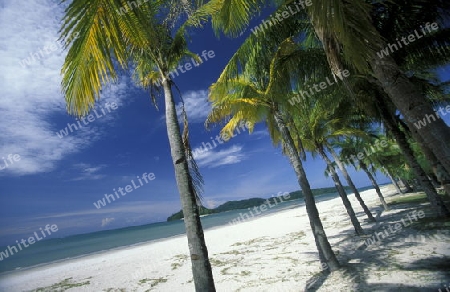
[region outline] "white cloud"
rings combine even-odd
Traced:
[[[76,170],[80,172],[79,176],[72,179],[73,181],[88,180],[97,180],[102,178],[106,176],[106,175],[99,173],[98,172],[106,167],[106,166],[107,165],[103,164],[97,166],[93,166],[89,164],[83,163],[78,163],[74,165],[73,165]]]
[[[66,53],[59,47],[53,51],[48,50],[44,53],[46,47],[57,46],[58,32],[63,12],[63,7],[58,5],[58,1],[46,0],[21,1],[7,0],[2,3],[0,11],[0,26],[2,30],[0,37],[0,60],[2,64],[0,71],[0,95],[2,99],[0,106],[0,131],[2,138],[0,145],[0,157],[10,154],[19,154],[22,159],[9,167],[0,171],[0,175],[24,175],[50,171],[55,168],[56,163],[68,155],[80,151],[102,135],[101,126],[114,116],[107,117],[95,124],[93,128],[84,129],[60,139],[55,133],[67,125],[57,125],[52,122],[53,117],[65,114],[65,102],[60,89],[61,79],[60,72]],[[126,82],[122,82],[106,87],[103,93],[103,102],[115,102],[120,106],[127,88]],[[28,58],[34,54],[36,59],[28,65],[21,64],[22,60]]]
[[[112,223],[115,219],[116,218],[106,218],[102,219],[101,227],[107,226],[108,225]]]
[[[266,137],[270,136],[269,135],[269,132],[266,130],[257,130],[259,131],[255,131],[250,134],[250,137],[254,137],[256,139],[260,139]]]
[[[213,199],[204,199],[203,202],[204,202],[204,206],[210,209],[211,209],[215,208],[224,203],[225,203],[224,201],[220,201]]]
[[[242,152],[243,146],[234,145],[233,146],[223,150],[215,151],[214,149],[203,151],[204,152],[194,150],[193,152],[195,160],[200,167],[214,168],[222,165],[235,164],[240,162],[246,158],[246,155]]]
[[[208,90],[199,90],[197,91],[189,91],[183,94],[183,98],[185,106],[186,114],[187,112],[189,122],[196,123],[204,123],[210,111],[211,107],[208,101]],[[182,105],[181,102],[177,105],[177,112],[180,117],[181,115],[181,109]]]

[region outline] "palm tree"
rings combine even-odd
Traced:
[[[388,204],[386,202],[382,193],[381,192],[380,188],[371,172],[369,170],[366,164],[362,161],[360,161],[359,165],[361,169],[365,172],[372,184],[376,190],[377,194],[382,205],[385,211],[389,210]]]
[[[74,33],[78,33],[78,38],[72,42],[62,70],[63,78],[62,85],[66,100],[68,112],[80,116],[86,115],[93,106],[103,85],[117,78],[117,65],[123,68],[127,67],[128,62],[132,61],[136,68],[136,77],[141,86],[153,88],[161,79],[164,92],[166,113],[166,123],[177,184],[181,200],[194,280],[196,291],[215,291],[213,278],[199,213],[199,199],[202,180],[192,156],[187,129],[187,118],[184,112],[184,134],[181,134],[172,91],[173,83],[169,74],[185,56],[191,56],[182,33],[178,33],[172,38],[168,23],[160,23],[157,17],[164,8],[161,3],[155,4],[142,3],[139,9],[133,9],[122,15],[115,13],[121,6],[127,5],[126,1],[109,1],[104,0],[80,1],[75,0],[67,7],[62,30],[62,38],[67,39]]]
[[[450,217],[450,212],[441,198],[437,193],[433,185],[423,168],[419,163],[407,139],[406,135],[397,124],[395,117],[390,113],[389,108],[385,105],[389,102],[380,97],[376,103],[379,108],[380,115],[382,116],[384,123],[389,131],[394,136],[403,156],[408,164],[411,168],[420,185],[426,194],[429,201],[438,216],[446,217]]]
[[[291,110],[295,116],[293,118],[297,131],[295,132],[301,140],[304,148],[313,153],[317,153],[323,158],[327,165],[328,169],[343,203],[350,218],[354,228],[357,234],[364,234],[356,215],[339,178],[333,166],[333,164],[325,152],[326,148],[330,146],[329,141],[343,136],[355,134],[358,131],[343,126],[342,121],[338,118],[334,117],[332,113],[337,109],[333,107],[333,101],[337,100],[336,94],[339,90],[335,90],[330,94],[321,94],[320,96],[313,98],[304,97],[302,101],[294,106]],[[361,198],[360,201],[364,205],[363,209],[368,213],[369,220],[373,221],[373,217]]]
[[[278,28],[275,30],[269,27],[256,37],[252,36],[246,40],[247,46],[242,46],[240,50],[235,55],[235,61],[230,61],[228,65],[228,70],[223,71],[222,75],[226,74],[229,75],[238,71],[238,63],[248,62],[248,58],[253,56],[255,49],[260,49],[271,45],[268,40],[275,42],[280,42],[280,36],[288,36],[297,34],[303,29],[305,24],[296,20],[294,17],[283,20],[284,21],[278,24]],[[296,76],[295,78],[301,78],[297,76],[304,76],[309,79],[324,68],[323,66],[317,66],[318,64],[323,64],[323,59],[318,63],[316,62],[313,67],[305,65],[308,63],[305,61],[317,60],[317,52],[315,58],[303,59],[303,67],[295,66],[289,67],[291,76]],[[220,26],[222,18],[217,20],[219,22],[215,22],[215,13],[221,13],[225,16],[228,15],[228,9],[232,9],[234,7],[229,7],[224,3],[215,1],[211,1],[199,10],[202,12],[196,11],[202,16],[208,13],[213,16],[213,26]],[[363,232],[347,197],[341,191],[341,197],[352,219],[358,234],[362,234]],[[252,2],[249,6],[240,11],[234,11],[240,15],[236,18],[246,18],[251,11],[249,7],[256,3]],[[315,69],[316,73],[312,73],[308,68],[318,67]],[[257,78],[266,79],[269,77],[268,76],[263,75]],[[225,20],[228,26],[229,25],[233,26],[232,22]],[[229,32],[232,34],[236,32],[233,27]],[[270,73],[267,70],[263,72],[259,72],[267,75]],[[259,65],[257,63],[254,67],[259,69]],[[301,71],[300,75],[295,73],[295,71]],[[227,83],[226,78],[225,77],[223,83]],[[253,74],[254,69],[251,73],[245,73],[248,74]],[[274,74],[279,74],[279,72],[275,72]],[[318,76],[324,76],[323,73]]]
[[[448,41],[449,29],[442,28],[435,33],[425,35],[415,41],[410,43],[391,55],[403,72],[408,72],[408,76],[411,82],[417,85],[417,90],[435,105],[446,100],[443,89],[439,84],[438,79],[432,73],[437,67],[447,64],[450,60],[450,46]],[[383,37],[390,40],[400,39],[418,29],[420,25],[427,23],[433,23],[449,12],[450,4],[440,0],[431,0],[426,3],[419,1],[412,1],[392,3],[388,2],[373,4],[372,17],[374,25]],[[390,111],[380,110],[380,115],[387,127],[401,145],[409,165],[417,169],[417,165],[408,160],[408,151],[409,145],[405,142],[403,131],[410,129],[414,138],[420,145],[431,165],[440,163],[436,157],[426,144],[421,136],[417,133],[413,122],[408,119],[403,120],[404,123],[402,127],[397,126],[400,121],[397,116],[396,121],[385,115],[395,116],[395,105],[387,105]],[[428,196],[435,196],[434,190],[424,179],[423,171],[419,170],[415,172],[418,179]],[[374,103],[392,103],[386,98],[380,98]],[[383,89],[377,89],[384,95]],[[404,130],[399,133],[400,128]]]
[[[439,157],[440,161],[433,160],[432,165],[442,164],[445,169],[450,169],[450,150],[449,146],[450,132],[445,124],[440,119],[438,123],[433,122],[426,127],[431,133],[421,129],[417,130],[411,125],[427,116],[433,116],[434,112],[429,102],[423,98],[424,94],[402,73],[395,60],[390,55],[383,57],[381,62],[377,53],[386,46],[372,20],[371,9],[377,5],[372,5],[359,1],[346,2],[342,0],[324,3],[317,1],[307,7],[308,15],[301,12],[290,18],[298,18],[302,22],[309,22],[311,26],[304,25],[302,37],[308,39],[315,33],[320,41],[326,53],[329,65],[333,74],[338,75],[348,66],[352,67],[356,72],[364,74],[365,78],[381,87],[409,122],[410,128],[418,132],[422,142],[422,148],[429,148],[433,155],[426,154],[429,159]],[[239,35],[252,17],[266,1],[250,1],[244,5],[237,3],[230,4],[219,0],[213,0],[204,6],[203,12],[211,14],[213,26],[216,30],[232,36]],[[409,17],[404,11],[413,12],[425,20],[435,20],[441,17],[440,11],[449,11],[449,6],[438,0],[431,0],[438,5],[432,7],[420,1],[414,1],[403,4],[406,8],[399,9],[400,13],[385,13],[385,9],[376,8],[376,13],[384,15],[379,19],[394,18],[399,19],[392,21],[396,28],[405,26]],[[425,54],[433,53],[433,59],[438,56],[448,59],[450,48],[446,39],[447,34],[442,33],[437,41],[429,42],[419,50],[415,49],[414,53],[419,57]],[[440,202],[437,194],[423,175],[423,171],[419,171],[416,164],[412,164],[419,181],[424,188],[431,203],[439,216],[448,213]],[[285,24],[289,19],[275,26],[279,32],[286,28]],[[354,95],[348,80],[342,80],[352,96]],[[291,4],[292,0],[276,2],[281,6]],[[412,159],[409,152],[404,151],[406,159]],[[401,13],[401,17],[390,17]],[[407,149],[403,143],[402,149]],[[398,80],[393,84],[391,80]],[[353,17],[360,14],[362,17]]]
[[[358,167],[364,171],[368,177],[376,191],[380,201],[385,211],[389,209],[387,204],[381,191],[372,173],[366,164],[363,160],[358,160],[358,165],[355,165],[356,161],[351,160],[351,156],[357,153],[361,152],[364,147],[362,145],[362,140],[358,137],[354,137],[350,138],[346,138],[342,140],[337,144],[341,149],[340,155],[341,159],[339,160],[347,161],[354,166],[355,170]]]
[[[325,2],[313,1],[311,6],[307,8],[314,29],[325,50],[332,71],[336,76],[343,67],[345,63],[361,73],[373,76],[405,118],[413,122],[422,121],[424,117],[436,115],[433,108],[421,92],[400,69],[392,56],[386,56],[381,59],[376,53],[386,48],[387,44],[382,38],[372,21],[371,13],[372,5],[357,0],[349,1],[338,0],[340,1]],[[446,170],[450,172],[450,131],[443,120],[439,120],[417,130],[420,136],[424,139],[425,143],[441,161]]]
[[[374,167],[378,169],[382,172],[389,177],[399,193],[406,193],[399,187],[398,181],[403,177],[411,177],[412,173],[410,166],[406,163],[400,147],[397,143],[391,140],[387,140],[388,146],[381,150],[377,150],[371,153],[370,157],[365,157],[364,162],[369,163]]]
[[[377,53],[388,46],[374,24],[371,13],[373,9],[376,5],[357,0],[345,1],[339,0],[326,2],[320,1],[311,1],[312,5],[306,7],[307,15],[302,11],[274,26],[281,32],[284,22],[290,21],[290,18],[297,18],[304,22],[309,22],[311,26],[304,26],[302,37],[309,39],[314,32],[322,44],[326,54],[332,73],[337,76],[347,67],[353,68],[357,73],[364,74],[368,80],[372,80],[380,85],[407,120],[414,122],[421,121],[426,117],[435,115],[433,108],[420,91],[407,77],[400,69],[392,56],[378,57]],[[200,14],[204,19],[206,14],[211,16],[213,27],[217,32],[221,31],[230,36],[238,36],[244,31],[251,18],[259,12],[261,8],[268,1],[247,1],[243,2],[216,0],[211,0],[202,8]],[[450,141],[450,131],[443,121],[439,119],[416,131],[427,145],[440,160],[445,169],[450,173]],[[435,19],[444,18],[441,11],[449,12],[448,5],[444,5],[441,1],[435,0],[439,5],[433,6],[430,14],[429,4],[422,1],[409,1],[406,5],[418,14],[425,11]],[[430,49],[433,53],[446,56],[448,49],[445,42],[441,42]],[[279,6],[291,5],[294,0],[276,1]],[[348,82],[344,80],[345,85],[350,89]]]
[[[289,38],[273,49],[274,44],[265,46],[261,44],[254,48],[252,56],[241,63],[240,54],[252,44],[252,40],[247,40],[230,61],[222,73],[218,81],[211,86],[209,98],[212,103],[213,108],[207,119],[207,125],[229,118],[222,131],[226,133],[232,133],[237,126],[243,121],[249,124],[251,132],[255,123],[265,121],[272,139],[276,145],[281,143],[284,151],[293,167],[303,194],[311,228],[314,236],[320,259],[324,265],[332,271],[339,268],[339,264],[326,236],[302,162],[300,155],[301,151],[295,143],[287,122],[290,118],[285,112],[288,97],[292,96],[289,78],[285,75],[294,64],[289,60],[294,56],[298,59],[301,54],[305,62],[313,62],[310,57],[317,58],[314,52],[304,52]],[[241,65],[241,71],[234,70]]]
[[[361,131],[358,127],[365,125],[370,122],[364,115],[355,109],[353,109],[351,101],[347,97],[346,92],[336,90],[333,97],[333,101],[338,103],[333,111],[329,110],[323,113],[318,113],[325,120],[332,120],[335,122],[329,123],[325,123],[329,126],[328,129],[322,129],[322,132],[330,138],[324,137],[323,141],[325,142],[327,151],[331,154],[344,177],[367,216],[370,222],[376,221],[372,214],[366,205],[346,169],[339,156],[333,148],[334,144],[341,138],[352,137],[366,137],[367,135],[365,131]],[[340,100],[337,96],[340,93],[344,93]]]
[[[376,221],[372,214],[361,197],[360,193],[359,192],[349,174],[345,166],[340,159],[339,156],[332,147],[327,147],[328,150],[334,159],[336,163],[343,175],[349,186],[350,187],[361,206],[368,217],[370,222],[372,222]]]
[[[448,211],[429,179],[423,168],[419,163],[413,151],[404,131],[407,127],[401,122],[396,114],[396,108],[383,92],[379,86],[368,82],[364,79],[358,79],[351,84],[354,92],[353,101],[355,105],[363,110],[369,116],[379,123],[383,124],[390,135],[394,137],[396,142],[399,146],[404,159],[411,168],[414,175],[426,194],[435,212],[439,216],[447,216]],[[391,179],[399,192],[403,193],[395,180],[392,176],[392,168],[387,174]]]

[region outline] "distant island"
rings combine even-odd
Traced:
[[[258,198],[252,198],[243,200],[235,201],[229,201],[215,208],[211,209],[204,207],[200,207],[200,215],[207,215],[229,211],[234,210],[251,208],[259,206],[263,204],[269,199],[269,203],[274,203],[280,197],[272,197],[268,199]],[[322,194],[336,193],[336,189],[333,187],[324,188],[312,189],[313,196],[323,195]],[[289,201],[299,199],[303,199],[303,195],[301,190],[300,190],[289,193],[288,199],[284,199],[283,201]],[[184,218],[182,210],[178,212],[173,214],[167,218],[167,221],[171,221],[178,220]],[[346,186],[345,191],[350,190],[350,187]]]

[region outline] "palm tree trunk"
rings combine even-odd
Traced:
[[[409,122],[415,124],[419,135],[423,138],[423,143],[432,150],[436,157],[438,157],[445,170],[450,173],[450,129],[434,111],[431,105],[427,100],[402,72],[391,56],[386,56],[381,60],[375,53],[369,63],[378,82],[381,87],[395,105]],[[334,35],[330,33],[326,34],[319,24],[317,19],[312,19],[313,26],[318,37],[322,43],[333,75],[342,70],[343,65],[339,57],[339,51],[340,47]],[[444,205],[442,200],[437,194],[431,183],[426,177],[415,164],[410,164],[421,185],[424,189],[431,204],[439,216],[450,216],[450,212]],[[408,152],[404,152],[405,158],[409,161],[411,157]],[[383,42],[379,48],[380,50],[387,46]],[[403,194],[395,181],[396,188]],[[399,145],[401,149],[406,145]]]
[[[367,175],[369,178],[376,191],[381,203],[382,204],[385,211],[389,210],[388,206],[375,179],[368,169],[364,162],[360,161],[359,162],[360,166]]]
[[[391,56],[387,56],[380,60],[374,53],[374,57],[369,61],[375,77],[395,105],[409,122],[416,124],[417,132],[423,139],[425,145],[431,149],[435,155],[440,161],[448,173],[450,173],[450,132],[449,128],[433,109],[427,98],[423,96],[413,83],[401,71]],[[423,126],[419,125],[419,121],[427,124]],[[384,45],[380,43],[380,48]]]
[[[413,190],[409,184],[405,179],[401,178],[400,177],[400,182],[402,183],[405,188],[405,192],[408,193],[413,192]]]
[[[406,124],[410,131],[407,133],[411,134],[412,138],[419,144],[426,158],[429,162],[435,169],[433,169],[434,172],[436,168],[437,169],[441,169],[443,177],[448,178],[450,178],[450,173],[445,170],[440,162],[431,150],[424,142],[423,138],[417,133],[417,130],[410,121],[404,120]],[[450,195],[450,183],[444,183],[442,184],[447,194]]]
[[[335,170],[330,159],[327,156],[323,149],[319,146],[317,146],[318,151],[319,153],[325,161],[327,165],[330,170],[330,173],[332,178],[335,183],[335,186],[342,200],[348,214],[350,218],[357,235],[361,235],[365,234],[358,220],[354,211],[345,191]]]
[[[450,173],[450,133],[450,129],[441,118],[434,111],[430,103],[410,81],[400,69],[391,56],[386,56],[381,59],[374,53],[372,58],[368,60],[373,72],[375,78],[391,100],[407,120],[418,125],[417,131],[424,141],[425,145],[429,147],[440,161],[448,173]],[[335,75],[344,69],[340,57],[340,51],[341,47],[337,40],[336,36],[331,32],[325,32],[320,23],[318,18],[312,18],[311,22],[320,41],[322,42],[331,71]],[[387,43],[380,43],[378,50],[384,49]],[[418,122],[429,122],[424,126],[420,126]],[[348,87],[347,79],[342,81]]]
[[[386,173],[389,178],[399,194],[403,194],[404,193],[399,186],[397,182],[393,177],[390,172],[386,169],[385,168],[386,172]]]
[[[180,195],[187,237],[188,241],[194,281],[196,291],[215,291],[215,287],[210,263],[199,213],[197,202],[189,172],[189,168],[181,135],[180,127],[178,122],[175,104],[173,98],[171,84],[170,80],[164,79],[162,83],[164,90],[165,98],[167,131],[171,150],[171,154],[174,165],[176,180]]]
[[[334,271],[340,268],[340,265],[332,249],[325,232],[317,209],[315,201],[300,158],[289,130],[286,125],[281,114],[276,109],[274,112],[274,117],[278,129],[281,134],[284,143],[287,150],[289,160],[294,169],[305,200],[305,204],[311,228],[313,233],[322,263],[328,267],[330,271]]]
[[[417,178],[420,185],[423,189],[433,209],[434,209],[438,217],[450,217],[450,212],[445,205],[441,197],[437,194],[436,190],[429,179],[427,175],[417,160],[407,140],[405,133],[399,129],[398,125],[391,115],[389,113],[385,101],[379,99],[377,103],[379,107],[382,118],[386,126],[393,135],[407,163],[412,169],[415,176]]]
[[[441,187],[441,185],[439,181],[438,181],[436,176],[434,172],[433,174],[429,174],[428,177],[429,179],[432,183],[435,188],[437,188]]]
[[[374,222],[376,221],[372,214],[366,205],[359,192],[353,182],[345,167],[339,158],[339,157],[332,147],[328,147],[329,150],[331,154],[335,160],[337,164],[348,184],[349,185],[358,201],[366,214],[367,215],[370,222]]]

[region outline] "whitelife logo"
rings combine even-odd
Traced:
[[[29,57],[23,59],[19,62],[22,67],[24,68],[44,59],[52,54],[56,51],[63,51],[66,43],[70,43],[71,42],[79,37],[79,33],[75,32],[72,37],[73,38],[68,38],[66,42],[56,40],[55,42],[45,46],[34,52],[30,52]]]
[[[20,161],[21,158],[19,154],[8,154],[8,161],[4,158],[6,157],[2,157],[4,164],[4,166],[3,167],[0,163],[0,170],[2,170],[8,168],[10,166],[11,166],[16,162]],[[9,160],[9,164],[8,162]]]
[[[270,27],[271,27],[296,14],[306,7],[312,5],[312,0],[308,0],[304,1],[300,0],[293,3],[291,3],[295,6],[296,10],[292,9],[292,5],[287,6],[287,8],[282,11],[278,12],[268,20],[263,20],[261,24],[254,27],[254,28],[250,29],[252,33],[256,35],[260,32],[261,32]]]
[[[22,238],[20,242],[16,239],[17,246],[10,246],[8,245],[6,250],[0,252],[0,261],[9,257],[16,253],[17,253],[22,250],[22,244],[24,248],[25,248],[41,240],[46,237],[46,232],[45,234],[44,230],[46,231],[48,236],[58,231],[58,228],[56,224],[51,225],[51,227],[48,223],[44,228],[45,229],[39,228],[41,232],[42,236],[41,238],[35,230],[34,234],[35,235],[30,237],[26,240]],[[27,244],[28,241],[28,246]]]
[[[289,200],[290,196],[290,193],[286,192],[282,193],[283,192],[279,192],[277,197],[272,196],[272,197],[266,200],[262,205],[253,207],[253,211],[257,214],[255,215],[259,215],[261,214],[267,210],[285,201],[285,200]],[[248,211],[247,213],[239,213],[239,217],[234,219],[227,223],[230,225],[233,225],[244,222],[249,219],[255,217],[255,216],[249,207],[248,209],[247,207]],[[251,215],[250,217],[248,214],[249,212]]]
[[[114,195],[110,194],[105,194],[103,199],[99,200],[98,201],[93,203],[96,208],[99,209],[106,206],[106,201],[109,203],[113,202],[116,198],[119,199],[120,199],[120,195],[125,196],[127,193],[131,193],[134,190],[143,186],[143,182],[139,176],[137,176],[138,182],[139,180],[140,185],[136,185],[133,178],[133,180],[131,180],[132,185],[128,185],[123,188],[119,187],[117,192],[115,187],[113,190],[116,197],[115,199]],[[142,178],[145,182],[146,183],[155,179],[155,174],[153,173],[144,173],[143,175],[142,173]],[[124,189],[126,192],[125,194],[123,191]],[[119,196],[118,192],[117,194],[118,191],[120,194]]]
[[[301,90],[300,91],[300,95],[297,95],[293,97],[288,100],[291,106],[302,101],[301,100],[300,96],[305,99],[305,96],[310,97],[314,95],[316,93],[318,93],[337,83],[338,79],[342,80],[347,77],[351,75],[350,74],[349,70],[345,69],[342,71],[340,70],[338,74],[336,74],[337,78],[335,79],[336,83],[331,81],[329,77],[326,77],[326,83],[325,81],[318,83],[314,84],[308,88],[307,87],[307,91]]]
[[[439,29],[439,27],[437,23],[427,23],[426,22],[425,27],[421,26],[421,30],[422,34],[421,34],[416,30],[411,34],[407,36],[402,37],[399,41],[398,37],[397,40],[396,38],[397,44],[393,44],[389,43],[388,46],[381,50],[382,51],[377,52],[378,57],[381,59],[390,55],[390,54],[395,52],[403,48],[403,45],[406,46],[415,41],[422,38],[433,31],[435,31]]]
[[[435,115],[429,115],[427,114],[423,120],[418,120],[418,121],[414,123],[414,125],[417,129],[421,129],[423,127],[427,126],[427,120],[429,124],[436,121],[441,118],[441,115],[443,116],[446,116],[449,112],[450,114],[450,105],[449,105],[445,107],[446,112],[444,112],[444,110],[441,106],[436,112],[435,110]],[[442,114],[440,115],[439,115],[438,111]]]
[[[61,139],[66,136],[69,135],[69,129],[71,133],[80,129],[84,126],[86,126],[94,121],[98,118],[102,117],[111,112],[111,110],[115,110],[119,107],[118,106],[115,102],[112,102],[111,104],[107,102],[105,105],[106,109],[106,113],[105,110],[101,105],[100,110],[102,114],[99,114],[95,108],[93,111],[95,115],[91,114],[90,114],[86,117],[82,117],[81,120],[83,123],[83,125],[81,125],[80,120],[76,119],[78,126],[78,128],[76,124],[72,123],[73,124],[67,123],[66,127],[58,132],[56,132],[57,136]]]
[[[401,223],[390,224],[388,227],[384,227],[384,230],[380,232],[376,232],[372,237],[367,239],[365,243],[367,247],[373,244],[379,243],[383,239],[397,232],[402,230],[404,228],[402,227],[407,227],[421,219],[425,217],[425,213],[422,211],[418,211],[418,213],[415,209],[415,211],[409,212],[406,217],[401,219]],[[409,224],[405,220],[406,218],[409,222]]]

